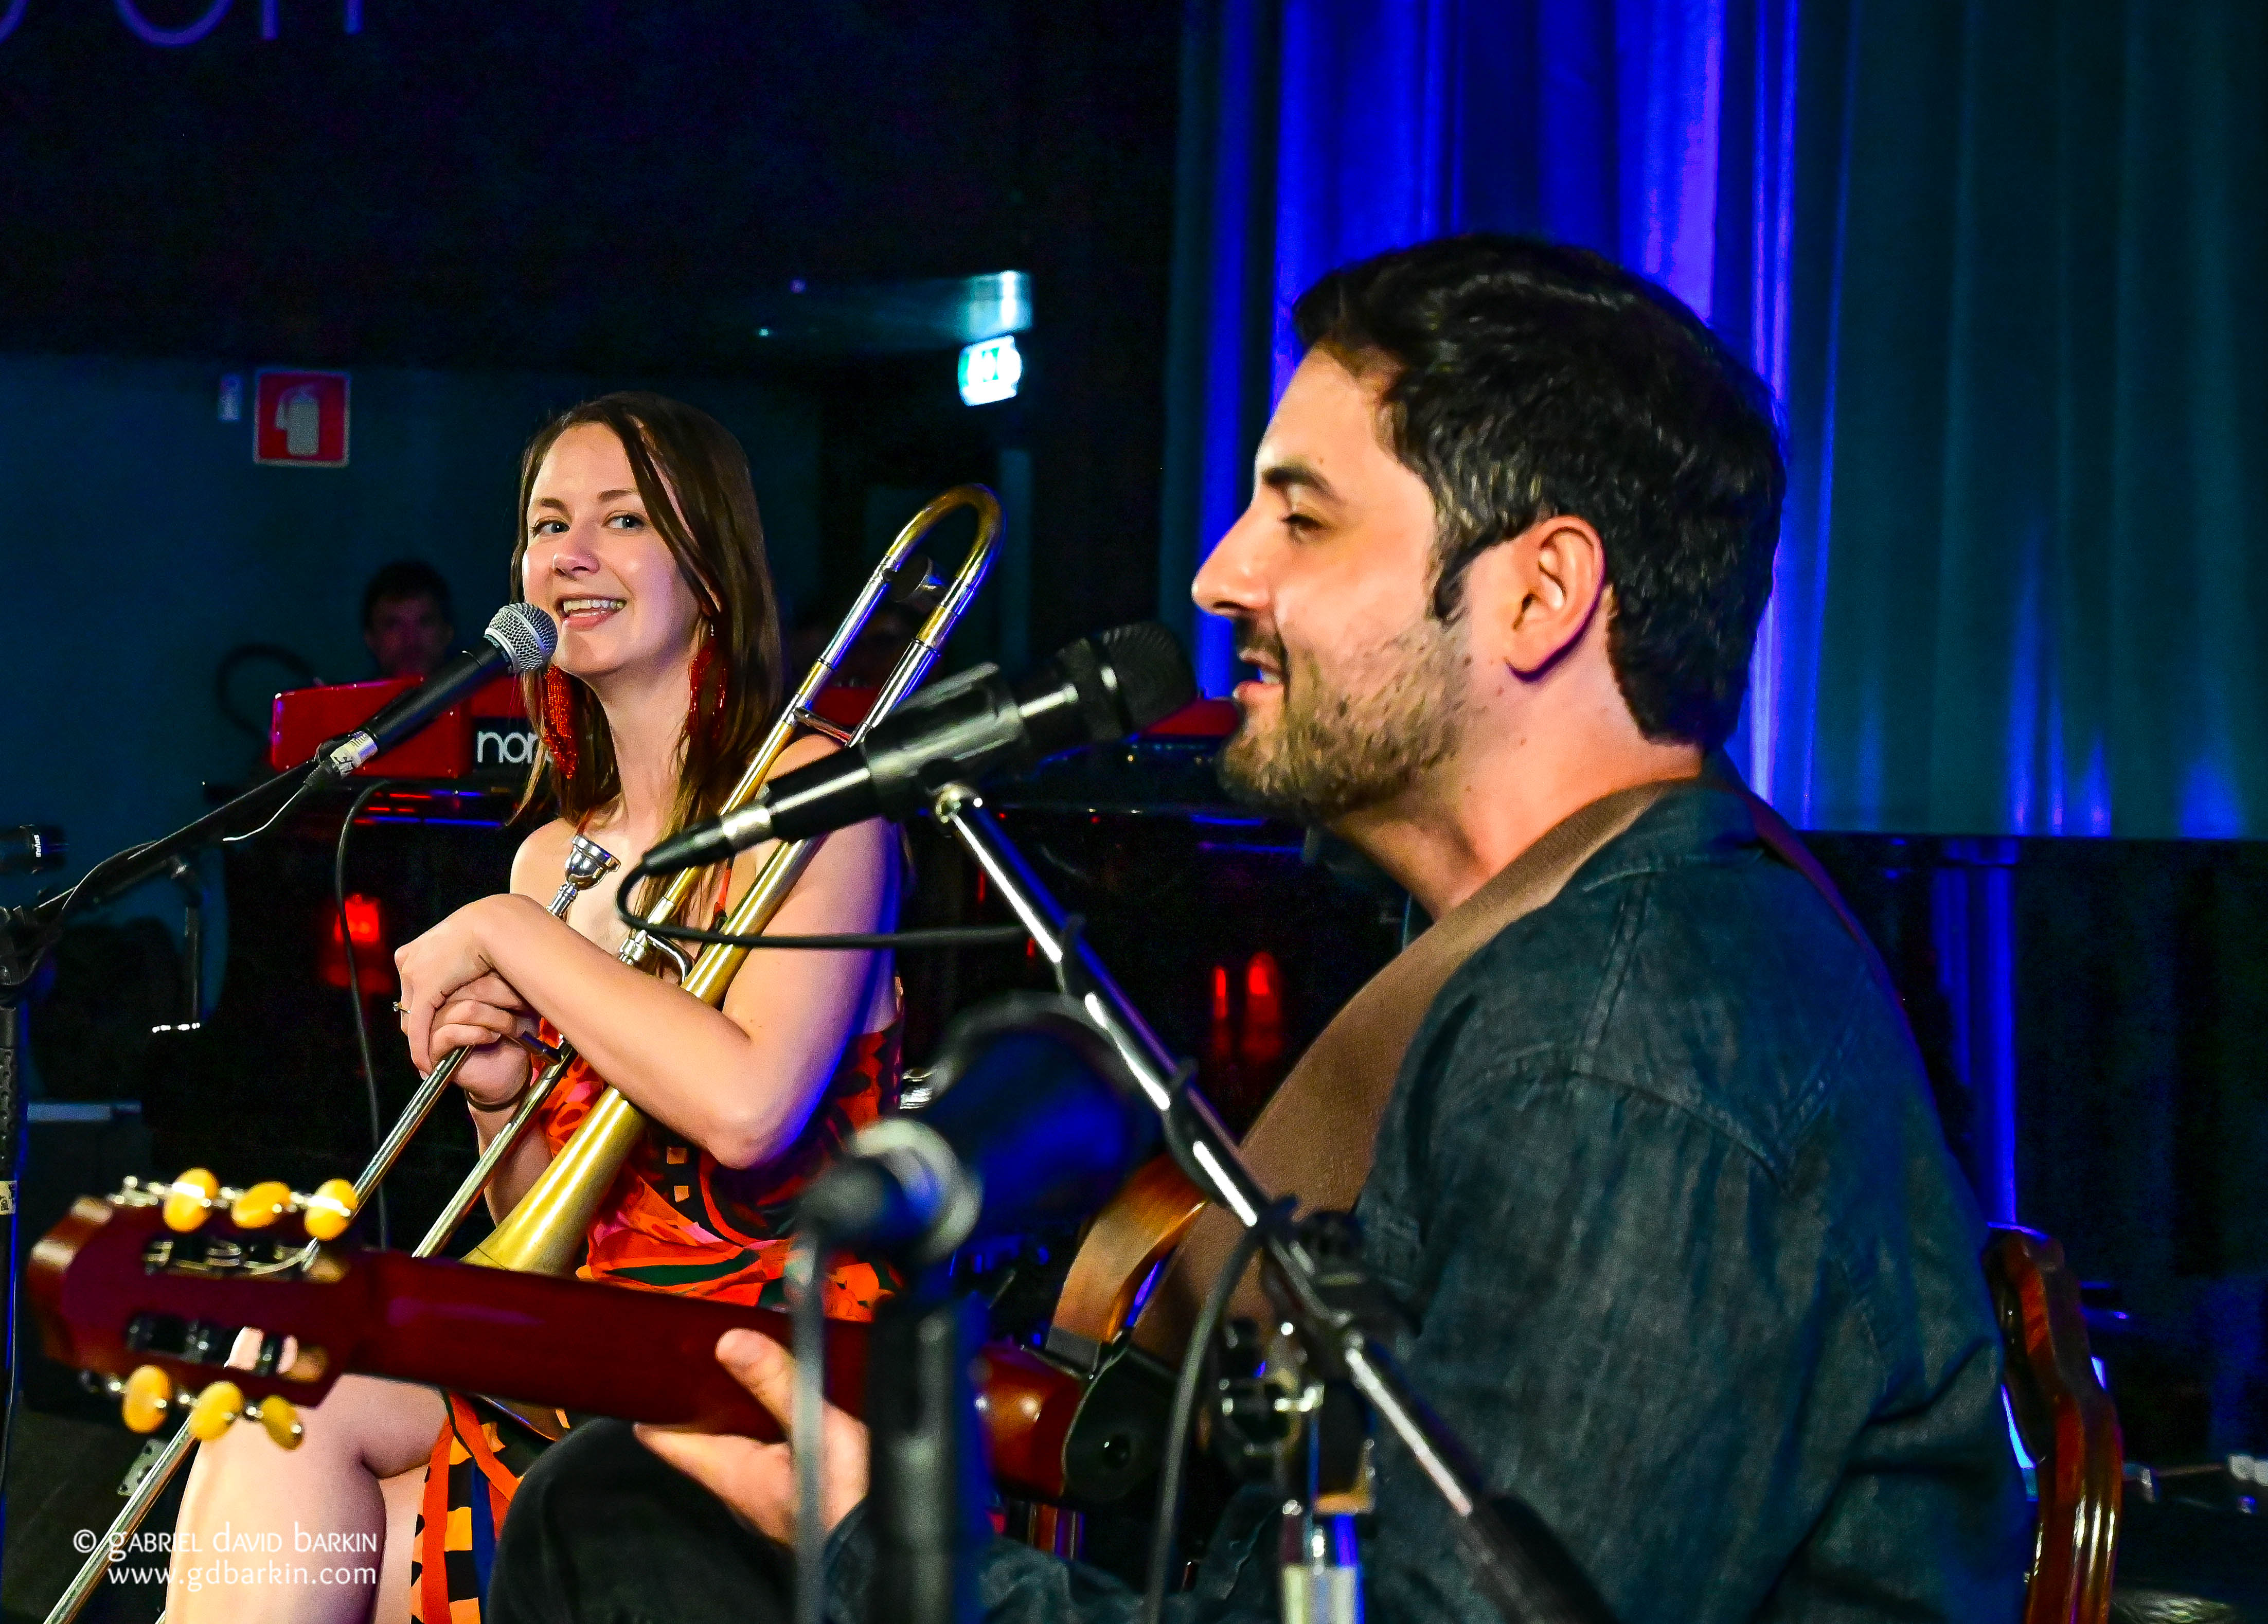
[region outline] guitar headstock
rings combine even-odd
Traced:
[[[94,1376],[126,1406],[132,1424],[154,1429],[183,1407],[201,1437],[250,1415],[281,1442],[293,1435],[302,1408],[320,1402],[340,1374],[352,1371],[485,1396],[535,1411],[554,1409],[777,1440],[777,1422],[713,1356],[721,1334],[752,1327],[784,1342],[791,1333],[785,1316],[774,1310],[310,1240],[309,1231],[339,1216],[279,1187],[232,1192],[188,1175],[169,1184],[134,1185],[107,1198],[86,1198],[34,1248],[26,1276],[49,1356]],[[856,1407],[867,1385],[865,1326],[836,1325],[826,1338],[825,1390],[836,1403]]]
[[[300,1434],[297,1408],[320,1401],[372,1322],[376,1305],[357,1287],[350,1256],[323,1244],[342,1233],[353,1218],[352,1188],[338,1179],[306,1196],[276,1182],[229,1190],[200,1168],[170,1183],[129,1181],[112,1197],[83,1199],[33,1249],[26,1275],[33,1304],[49,1356],[85,1372],[120,1400],[128,1426],[154,1431],[175,1409],[187,1409],[196,1437],[216,1437],[239,1417],[256,1417],[277,1442],[293,1445]]]

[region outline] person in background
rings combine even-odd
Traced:
[[[454,638],[450,589],[443,576],[429,563],[415,559],[394,561],[379,569],[364,587],[362,608],[363,636],[381,679],[424,678],[447,656]]]

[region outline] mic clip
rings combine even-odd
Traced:
[[[343,780],[350,776],[378,753],[377,742],[367,731],[357,731],[324,752],[320,758],[334,777]]]

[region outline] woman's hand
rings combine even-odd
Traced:
[[[459,1047],[469,1050],[452,1078],[475,1105],[486,1109],[510,1101],[524,1089],[529,1078],[532,1057],[517,1039],[536,1032],[536,1017],[519,994],[499,975],[490,973],[462,987],[435,1018],[429,1042],[437,1057]]]
[[[748,1437],[669,1430],[642,1423],[636,1433],[657,1454],[709,1489],[752,1525],[776,1541],[792,1546],[796,1536],[796,1489],[791,1444],[762,1444]],[[824,1406],[821,1525],[828,1533],[865,1497],[868,1479],[868,1433],[863,1423],[830,1404]],[[721,1336],[715,1351],[719,1363],[779,1422],[784,1433],[791,1433],[795,1362],[781,1346],[753,1330],[733,1330]]]
[[[469,1039],[490,1048],[516,1028],[511,1024],[497,1025],[501,1016],[527,1014],[526,1003],[494,973],[497,967],[486,947],[486,932],[507,910],[541,908],[527,898],[506,893],[483,898],[460,909],[397,951],[394,957],[401,988],[402,1023],[414,1063],[421,1074],[429,1072],[439,1056]],[[507,997],[483,996],[479,988],[501,989]],[[452,1011],[465,1005],[461,1019]]]

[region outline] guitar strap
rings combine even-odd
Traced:
[[[1370,1170],[1376,1135],[1410,1045],[1446,981],[1471,955],[1519,919],[1552,901],[1586,863],[1670,792],[1689,788],[1739,794],[1749,803],[1763,844],[1813,883],[1862,948],[1880,984],[1891,985],[1879,957],[1817,863],[1777,812],[1746,789],[1727,764],[1713,759],[1700,779],[1658,782],[1617,791],[1587,805],[1549,831],[1469,897],[1436,922],[1355,994],[1305,1052],[1256,1119],[1241,1148],[1263,1188],[1298,1193],[1302,1211],[1351,1209]],[[1191,1227],[1142,1311],[1133,1338],[1145,1350],[1168,1359],[1178,1358],[1206,1290],[1233,1246],[1239,1231],[1232,1217],[1209,1206]],[[1238,1289],[1230,1313],[1263,1319],[1269,1311],[1255,1265]]]

